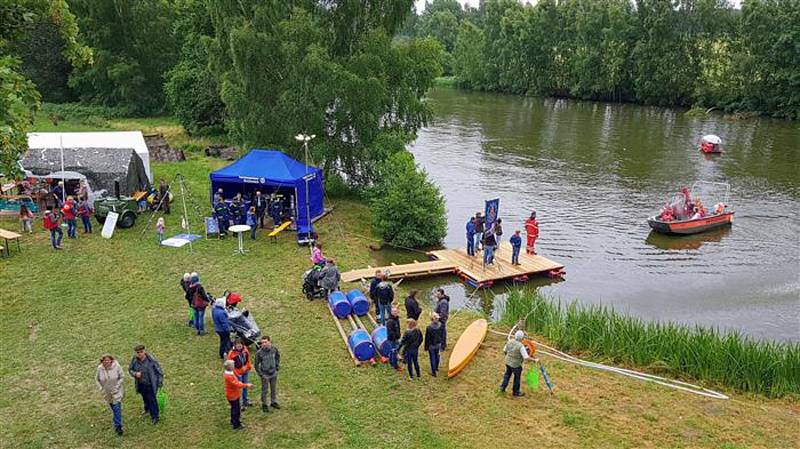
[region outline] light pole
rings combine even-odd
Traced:
[[[305,191],[306,215],[308,230],[307,240],[309,244],[309,248],[313,253],[312,244],[312,225],[310,215],[310,209],[309,188],[308,183],[309,179],[309,156],[308,143],[317,136],[315,135],[309,135],[301,133],[295,136],[295,138],[298,142],[302,142],[304,150],[304,162],[306,169],[306,175],[304,176],[305,186]]]

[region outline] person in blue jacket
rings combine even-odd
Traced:
[[[212,315],[215,331],[220,338],[219,353],[220,358],[224,360],[232,345],[230,338],[230,334],[232,329],[228,318],[228,314],[226,308],[226,302],[225,298],[220,298],[215,300],[212,311]]]
[[[256,215],[256,206],[251,206],[246,216],[246,220],[245,224],[251,227],[251,239],[254,240],[256,239],[257,220]]]
[[[519,260],[519,256],[521,248],[521,244],[522,242],[520,234],[521,230],[516,230],[510,239],[510,241],[512,248],[512,265],[520,265]]]
[[[217,221],[220,234],[226,234],[229,222],[229,209],[224,201],[220,195],[214,205],[214,214]]]
[[[475,255],[474,237],[475,231],[475,223],[474,218],[470,217],[466,224],[467,253],[470,257]]]

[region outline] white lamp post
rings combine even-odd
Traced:
[[[315,135],[309,135],[302,133],[295,136],[295,140],[302,143],[304,150],[304,161],[306,168],[306,176],[304,177],[306,194],[306,214],[308,229],[312,229],[311,223],[308,179],[309,171],[309,158],[308,143],[317,136]],[[309,231],[308,239],[310,250],[312,239]]]

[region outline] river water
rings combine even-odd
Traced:
[[[441,189],[447,201],[448,233],[445,243],[448,247],[465,247],[464,226],[467,218],[483,208],[483,200],[498,197],[506,238],[521,225],[532,209],[536,209],[540,225],[538,253],[566,265],[567,276],[562,283],[540,278],[529,283],[553,298],[611,305],[618,311],[646,318],[699,324],[740,331],[757,338],[800,341],[800,124],[766,119],[736,121],[714,114],[691,119],[682,110],[477,93],[442,88],[431,91],[429,100],[436,114],[433,122],[421,131],[411,149],[418,162]],[[652,233],[646,221],[683,185],[690,186],[697,180],[730,183],[730,203],[736,211],[733,227],[688,237],[669,237]],[[452,276],[408,283],[426,293],[442,285],[453,299],[453,307],[479,308],[496,318],[502,309],[506,285],[476,295]],[[697,139],[708,132],[721,135],[727,153],[710,158],[697,151]],[[411,256],[394,253],[380,256],[398,262]]]

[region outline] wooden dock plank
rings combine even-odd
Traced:
[[[390,279],[394,280],[409,277],[416,277],[437,275],[449,273],[460,273],[478,283],[491,282],[516,278],[521,276],[541,274],[555,270],[564,269],[563,265],[541,256],[521,253],[519,259],[520,265],[511,265],[512,248],[508,242],[502,242],[495,253],[494,265],[483,267],[482,252],[475,256],[468,256],[465,249],[447,249],[432,251],[427,254],[436,260],[403,264],[394,264],[387,266],[354,270],[342,273],[342,282],[355,282],[362,279],[367,280],[372,278],[376,270],[384,271],[389,269]]]

